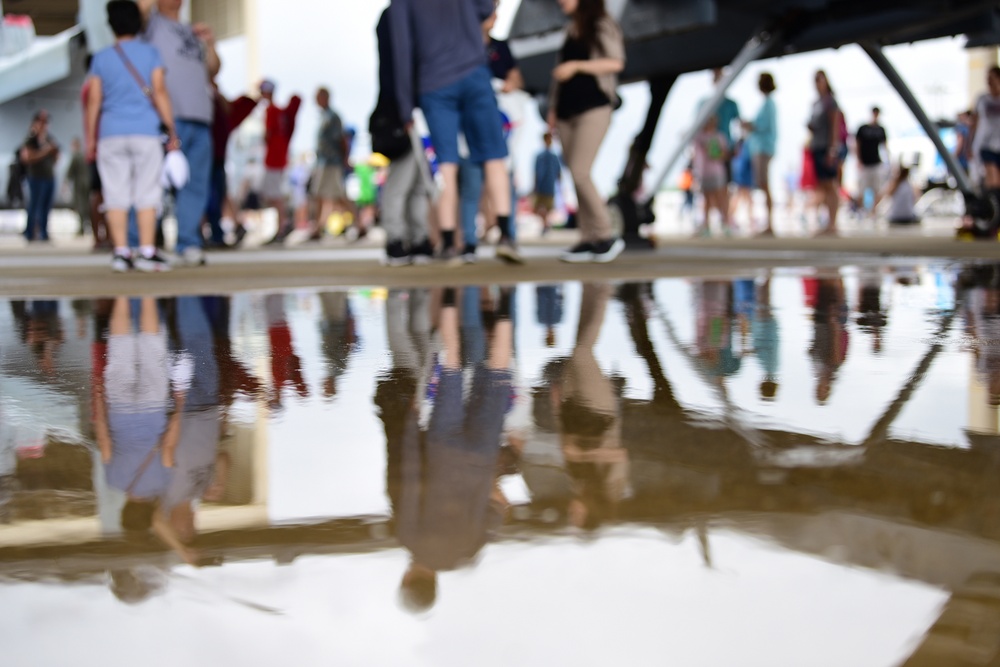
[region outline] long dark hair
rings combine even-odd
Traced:
[[[578,6],[572,17],[575,36],[591,46],[595,44],[597,37],[597,28],[599,21],[607,15],[604,0],[579,0]]]

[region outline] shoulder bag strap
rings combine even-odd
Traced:
[[[126,68],[135,80],[145,97],[152,103],[152,91],[150,87],[126,55],[120,44],[115,44],[114,49],[122,61]]]
[[[141,465],[132,481],[126,490],[126,495],[130,496],[140,480],[151,464],[155,456],[157,455],[161,448],[159,444],[151,450]]]

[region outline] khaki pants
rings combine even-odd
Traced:
[[[582,239],[587,243],[610,239],[612,235],[611,223],[606,204],[591,179],[591,171],[601,144],[610,126],[612,111],[610,106],[604,106],[584,113],[567,120],[558,121],[557,128],[562,146],[564,160],[570,171],[574,182],[579,204],[577,216]]]

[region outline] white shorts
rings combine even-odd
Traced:
[[[866,191],[871,190],[876,197],[880,193],[883,183],[883,166],[881,165],[861,166],[859,172],[859,193],[862,197]]]
[[[101,181],[104,204],[107,210],[127,210],[133,207],[137,210],[158,209],[161,205],[163,191],[160,181],[164,156],[162,143],[158,137],[150,136],[130,135],[101,138],[98,143],[97,166]]]
[[[162,333],[140,333],[113,335],[108,338],[107,361],[105,369],[105,389],[108,405],[120,410],[124,408],[135,408],[152,411],[166,405],[169,397],[169,376],[166,334]]]
[[[267,168],[265,172],[261,187],[261,197],[266,201],[264,202],[280,199],[284,197],[284,169],[275,169]]]

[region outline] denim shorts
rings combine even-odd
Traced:
[[[828,161],[828,155],[829,153],[827,149],[813,149],[812,153],[817,181],[828,181],[835,180],[838,176],[839,160],[834,160],[831,165]]]
[[[431,139],[438,162],[444,164],[455,164],[459,163],[458,138],[459,130],[465,135],[471,161],[479,163],[506,158],[508,154],[503,134],[501,116],[491,84],[491,73],[484,64],[459,81],[439,89],[420,95],[419,103],[429,127]]]
[[[993,151],[986,149],[980,149],[980,158],[984,165],[992,165],[1000,167],[1000,152]]]

